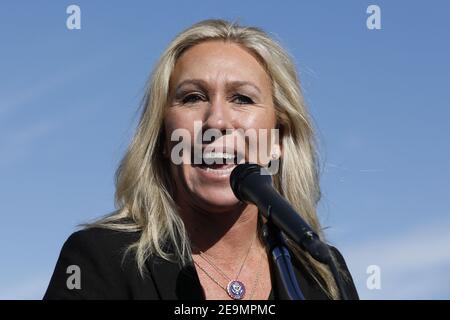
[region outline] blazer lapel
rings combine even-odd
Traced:
[[[155,285],[160,299],[165,300],[204,300],[204,294],[197,274],[195,268],[191,265],[182,268],[178,263],[168,261],[158,257],[152,257],[147,260],[147,266],[150,272],[150,275]]]

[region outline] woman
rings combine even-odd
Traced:
[[[251,161],[267,166],[270,160],[279,168],[273,176],[274,185],[322,238],[321,230],[316,214],[316,206],[320,197],[317,160],[313,130],[301,93],[295,67],[287,53],[265,33],[258,28],[244,27],[221,20],[206,20],[192,26],[177,36],[163,54],[154,71],[145,97],[141,119],[133,140],[116,174],[116,212],[71,235],[64,245],[44,299],[284,299],[286,295],[275,273],[261,237],[262,221],[255,206],[239,202],[230,188],[229,175],[237,162]],[[296,274],[305,299],[339,299],[339,292],[328,268],[317,262],[288,239]],[[350,298],[357,298],[356,291],[342,256],[333,248],[340,269],[344,276]],[[241,131],[259,132],[253,145]],[[204,139],[208,129],[220,134],[210,139]],[[200,145],[200,162],[194,149],[191,144]],[[179,129],[185,134],[182,143],[177,138]],[[279,132],[279,139],[268,133]],[[79,270],[78,279],[71,270]]]

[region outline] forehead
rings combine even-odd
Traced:
[[[236,43],[220,41],[208,41],[196,45],[185,51],[177,61],[171,79],[171,84],[175,85],[187,79],[197,78],[202,79],[208,82],[219,84],[225,81],[248,81],[253,82],[264,89],[266,87],[270,87],[270,79],[264,68],[254,55]]]

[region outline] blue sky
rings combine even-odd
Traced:
[[[177,33],[197,21],[208,18],[238,19],[244,24],[259,26],[277,38],[294,57],[301,77],[304,93],[318,132],[322,162],[321,180],[323,196],[318,208],[321,221],[328,229],[328,239],[341,250],[353,275],[361,297],[365,299],[450,299],[450,142],[450,89],[450,50],[448,13],[450,9],[449,1],[286,1],[229,1],[166,1],[152,4],[146,1],[0,1],[0,189],[2,229],[0,233],[0,299],[40,299],[44,293],[63,242],[78,225],[113,210],[114,172],[132,135],[137,118],[137,109],[147,77],[158,57],[169,42]],[[66,25],[66,7],[75,3],[81,7],[81,30],[67,30]],[[381,30],[368,30],[366,9],[371,3],[381,7]],[[368,265],[379,265],[381,272],[381,290],[369,290],[366,285]]]

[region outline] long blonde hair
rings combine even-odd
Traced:
[[[321,195],[319,184],[319,167],[315,136],[311,120],[305,105],[294,63],[288,53],[274,40],[259,28],[241,26],[237,23],[220,20],[204,20],[188,28],[176,37],[162,55],[151,75],[142,104],[142,112],[136,132],[129,147],[116,172],[116,188],[115,199],[116,211],[87,226],[92,227],[101,227],[125,231],[140,231],[140,239],[129,248],[134,249],[139,272],[144,273],[146,259],[152,255],[157,255],[165,259],[174,260],[184,265],[191,262],[191,248],[184,224],[177,212],[177,206],[172,196],[174,190],[169,173],[168,164],[162,157],[163,139],[163,119],[169,93],[169,80],[176,62],[183,52],[191,47],[204,41],[215,40],[229,41],[238,44],[256,56],[265,68],[272,81],[273,100],[276,110],[277,120],[281,130],[283,153],[279,166],[279,173],[274,176],[274,185],[322,238],[323,236],[316,212],[316,207]],[[332,299],[338,297],[336,285],[328,268],[317,262],[293,243],[289,242],[291,249],[304,264],[311,275]],[[166,246],[168,242],[171,246],[173,254],[169,253]]]

